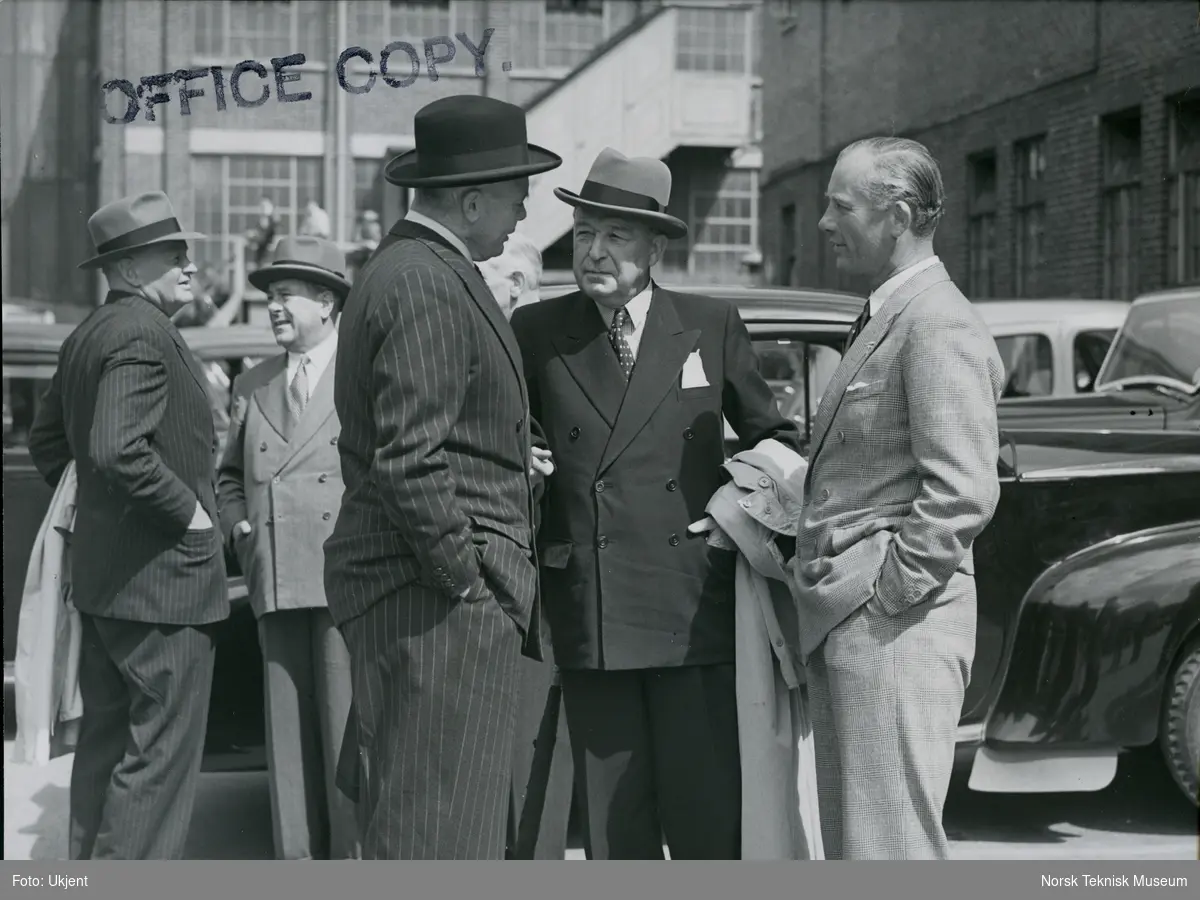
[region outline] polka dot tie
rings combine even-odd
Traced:
[[[610,341],[625,377],[628,381],[635,362],[634,355],[625,335],[625,325],[631,321],[626,308],[622,307],[615,310],[608,333]]]

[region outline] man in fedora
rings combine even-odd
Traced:
[[[63,341],[57,369],[32,427],[29,444],[32,461],[47,482],[55,486],[72,459],[76,464],[78,491],[71,566],[73,600],[82,624],[79,672],[84,714],[70,780],[70,858],[182,859],[191,816],[206,727],[214,659],[212,626],[230,614],[214,484],[217,438],[203,372],[169,316],[191,301],[193,266],[186,241],[204,236],[183,230],[165,193],[151,192],[118,200],[100,209],[87,222],[97,253],[80,267],[102,269],[110,287],[108,298]]]
[[[532,414],[544,430],[558,469],[549,480],[538,543],[548,623],[560,674],[590,859],[661,859],[664,834],[673,859],[735,859],[740,857],[740,770],[734,674],[734,553],[715,549],[688,532],[722,482],[724,416],[747,448],[771,437],[798,449],[797,431],[779,413],[770,389],[760,375],[749,335],[735,308],[726,301],[665,291],[650,277],[671,239],[685,236],[686,224],[667,212],[672,175],[664,162],[602,150],[579,194],[557,187],[556,196],[574,207],[574,272],[580,291],[518,309],[512,316],[529,384]]]
[[[329,240],[302,236],[281,239],[273,263],[250,274],[250,283],[268,293],[268,310],[275,340],[286,351],[241,374],[232,384],[233,410],[230,432],[218,478],[218,496],[224,533],[246,579],[263,655],[269,774],[276,859],[354,858],[357,852],[354,804],[333,784],[352,693],[348,650],[327,609],[323,581],[323,543],[332,531],[343,488],[338,451],[339,422],[334,407],[334,361],[338,347],[337,312],[349,292],[344,253]]]
[[[414,117],[415,149],[389,162],[385,177],[394,184],[417,189],[412,211],[390,230],[356,280],[342,313],[341,339],[355,350],[336,358],[335,406],[342,426],[339,445],[345,493],[333,532],[325,544],[325,583],[330,612],[345,636],[351,658],[360,763],[359,820],[363,859],[503,859],[520,654],[541,655],[532,529],[531,440],[528,398],[515,336],[474,262],[497,255],[523,215],[529,176],[561,165],[559,156],[527,143],[523,110],[493,98],[459,95],[433,101]]]

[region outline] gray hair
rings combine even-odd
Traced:
[[[448,211],[457,210],[460,198],[465,191],[472,188],[460,186],[453,187],[421,188],[414,189],[414,205],[441,211]]]
[[[543,266],[542,253],[536,244],[525,235],[515,232],[507,240],[503,255],[507,255],[525,264],[523,268],[527,278],[527,290],[533,291],[539,289]]]
[[[923,144],[910,139],[898,137],[873,137],[856,141],[845,148],[839,155],[838,160],[859,148],[868,151],[873,155],[874,175],[863,188],[879,208],[893,202],[904,201],[912,209],[913,217],[910,228],[915,237],[924,238],[932,236],[943,214],[945,198],[942,176],[937,161]]]

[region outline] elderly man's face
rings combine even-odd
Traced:
[[[131,255],[129,262],[131,271],[127,273],[128,279],[170,314],[194,300],[192,277],[198,272],[197,267],[190,259],[186,241],[170,241],[139,249]]]
[[[316,285],[296,279],[282,279],[271,284],[269,288],[268,312],[275,339],[279,345],[294,352],[305,352],[318,344],[327,336],[332,327],[333,299],[331,292]]]
[[[611,308],[621,307],[646,285],[652,267],[661,260],[665,247],[665,238],[656,234],[643,224],[629,219],[599,215],[586,210],[577,210],[575,215],[573,268],[576,281],[582,291],[595,301]]]
[[[475,209],[478,215],[471,223],[470,247],[479,261],[490,259],[499,255],[503,252],[506,241],[526,215],[525,207],[529,186],[528,177],[481,186],[475,196]]]
[[[870,151],[859,149],[844,156],[836,165],[827,190],[828,206],[817,227],[827,236],[836,256],[838,269],[852,275],[875,276],[887,270],[896,244],[895,217],[892,209],[877,209],[865,189],[876,175]]]

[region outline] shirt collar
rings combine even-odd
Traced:
[[[317,345],[304,353],[288,351],[288,361],[293,365],[298,365],[301,357],[306,356],[311,367],[319,371],[324,371],[336,350],[338,333],[336,327],[330,334]]]
[[[625,308],[629,316],[633,332],[639,331],[644,324],[647,317],[653,294],[654,284],[651,280],[644,289],[628,301]],[[596,302],[597,309],[598,309],[606,326],[611,326],[615,310]]]
[[[473,262],[472,255],[462,240],[445,226],[441,223],[419,212],[410,209],[405,216],[405,220],[428,228],[444,238],[470,262]]]
[[[880,309],[894,294],[899,287],[910,278],[940,262],[938,256],[934,255],[908,266],[896,273],[884,282],[881,286],[871,293],[868,299],[872,316],[876,315]]]

